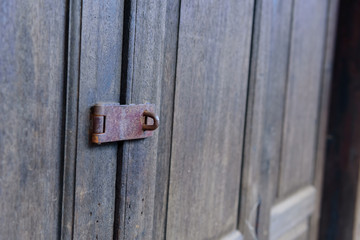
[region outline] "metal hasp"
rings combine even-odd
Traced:
[[[153,130],[157,129],[159,122],[158,117],[154,114],[155,106],[154,104],[125,105],[121,105],[117,103],[99,103],[92,107],[92,134],[91,139],[93,143],[102,144],[100,143],[146,138],[152,136]]]

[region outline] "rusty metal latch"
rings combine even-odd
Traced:
[[[152,136],[153,131],[158,128],[159,122],[158,116],[154,114],[155,106],[154,104],[122,105],[115,103],[99,103],[92,107],[92,134],[91,139],[93,143],[102,144],[100,143],[146,138]]]

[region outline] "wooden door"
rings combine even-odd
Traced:
[[[322,156],[333,37],[337,1],[296,0],[258,1],[187,0],[89,1],[71,0],[54,4],[49,2],[33,4],[5,2],[2,6],[1,26],[7,34],[1,36],[1,71],[0,108],[3,112],[1,131],[0,200],[0,235],[8,239],[171,239],[316,239],[322,172]],[[89,142],[90,108],[99,101],[126,104],[154,103],[160,119],[160,127],[151,138],[96,146]]]
[[[314,181],[316,170],[317,124],[319,120],[319,103],[321,91],[321,86],[326,28],[327,6],[326,1],[293,1],[291,35],[289,41],[289,46],[287,72],[287,79],[283,112],[282,142],[280,154],[278,176],[275,199],[270,214],[270,222],[269,239],[309,239],[309,217],[314,213],[316,206],[317,190]]]
[[[239,2],[171,1],[164,5],[139,2],[130,5],[129,56],[127,76],[127,86],[132,86],[124,103],[136,103],[129,95],[139,100],[156,102],[160,113],[161,125],[158,135],[150,141],[124,143],[120,182],[121,186],[118,190],[116,235],[122,239],[242,239],[275,239],[316,239],[322,174],[322,158],[328,89],[332,57],[332,47],[337,5],[336,1],[310,1],[243,1]],[[147,64],[157,56],[156,64]]]
[[[124,103],[134,103],[149,102],[156,103],[161,123],[158,134],[149,139],[136,142],[125,142],[123,146],[122,161],[117,199],[115,233],[118,239],[216,239],[227,235],[240,236],[237,225],[240,182],[242,146],[251,37],[253,1],[230,1],[224,5],[222,1],[205,2],[197,1],[169,1],[165,4],[154,1],[141,1],[130,4],[129,29],[129,54],[127,63],[126,85],[132,87],[127,89]]]
[[[240,223],[245,239],[316,239],[319,219],[319,203],[321,199],[321,190],[328,96],[330,81],[334,35],[336,23],[337,1],[293,1],[259,2],[255,25],[255,36],[253,40],[254,64],[251,69],[248,111],[245,144],[241,210]]]

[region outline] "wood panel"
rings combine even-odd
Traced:
[[[330,92],[333,68],[333,58],[335,45],[337,22],[339,0],[329,0],[328,3],[326,42],[324,53],[324,59],[322,71],[321,95],[318,115],[319,113],[319,120],[317,137],[316,160],[316,167],[314,179],[314,185],[317,190],[316,205],[315,210],[310,221],[310,232],[309,239],[314,240],[318,239],[320,216],[324,170],[325,164],[324,164],[326,148],[327,128],[329,109]]]
[[[306,220],[297,225],[292,229],[279,238],[279,240],[305,240],[309,239],[307,237],[308,227],[309,229],[307,218]]]
[[[323,3],[322,15],[316,16],[309,20],[304,15],[315,14],[315,10],[298,10],[305,7],[295,1],[278,1],[274,2],[258,1],[256,7],[254,33],[252,49],[252,60],[247,117],[245,149],[243,173],[240,228],[245,238],[267,238],[268,234],[270,208],[276,197],[276,184],[278,176],[284,168],[284,162],[280,165],[282,142],[285,142],[283,152],[292,151],[297,148],[293,145],[299,138],[290,143],[286,139],[282,140],[281,132],[283,127],[284,101],[288,101],[286,111],[289,111],[289,101],[294,106],[299,109],[310,103],[303,94],[307,94],[304,86],[296,96],[288,93],[284,99],[285,87],[296,90],[298,86],[291,82],[297,74],[298,82],[302,81],[299,71],[295,74],[296,68],[301,68],[304,64],[298,64],[294,66],[288,66],[288,62],[292,63],[291,58],[308,58],[317,53],[317,63],[318,77],[312,79],[312,83],[322,85],[322,75],[323,67],[322,62],[324,39],[321,35],[316,38],[308,38],[312,33],[305,33],[307,26],[307,21],[317,21],[318,32],[327,32],[328,46],[334,39],[334,15],[336,11],[336,4],[332,3],[331,9],[327,9],[327,4]],[[305,116],[303,122],[314,129],[312,149],[314,155],[317,144],[317,121],[320,91],[313,96],[312,122]],[[302,164],[304,160],[295,156],[295,160],[284,169],[293,173],[299,170],[295,163]],[[316,162],[316,168],[315,185],[319,188],[321,176],[321,163]],[[284,136],[289,135],[289,121],[295,117],[289,118],[289,112],[285,112],[285,127]],[[321,89],[322,103],[327,104],[328,89],[325,84],[325,89]],[[313,216],[310,230],[312,235],[316,234],[317,222]],[[305,184],[305,180],[301,185],[289,187],[288,192],[282,194],[286,196]],[[306,48],[311,48],[312,54],[308,52],[302,56],[296,53]],[[311,134],[300,135],[300,141],[306,141]],[[311,158],[310,170],[313,171],[315,166],[315,159]],[[310,174],[307,178],[309,184],[313,182],[314,175]],[[313,40],[320,48],[314,52],[312,44]],[[292,129],[298,133],[301,129],[291,123]],[[309,65],[304,67],[313,72],[314,65]],[[310,41],[301,45],[299,43],[303,39]],[[327,62],[327,72],[331,67],[331,63]],[[308,238],[307,231],[302,238]],[[321,195],[318,192],[317,203]],[[328,21],[330,30],[326,29]],[[328,10],[332,12],[328,18]],[[326,106],[321,108],[326,112]],[[307,173],[309,169],[301,170]],[[287,179],[282,185],[287,184]],[[297,138],[296,134],[292,137]]]
[[[282,236],[287,234],[292,236],[295,234],[290,234],[293,230],[293,228],[297,228],[297,226],[302,224],[311,215],[315,208],[316,190],[313,186],[309,186],[305,188],[300,190],[283,201],[278,203],[271,209],[270,222],[270,226],[269,239],[273,240],[277,239],[281,239]],[[286,239],[294,239],[292,238],[283,238]],[[305,224],[308,225],[308,223]]]
[[[165,232],[167,212],[167,200],[171,152],[172,135],[174,102],[175,80],[177,56],[178,30],[179,24],[180,4],[180,0],[168,0],[166,7],[164,50],[163,74],[161,84],[161,95],[160,112],[161,126],[159,129],[159,140],[157,147],[157,157],[156,176],[154,208],[154,221],[153,238],[158,240],[165,239]]]
[[[115,185],[118,144],[105,144],[98,146],[91,144],[89,138],[89,127],[90,107],[99,101],[120,102],[120,86],[122,43],[123,1],[109,0],[105,1],[86,1],[81,4],[81,37],[79,75],[79,80],[73,74],[69,79],[69,88],[77,86],[78,98],[78,103],[73,103],[67,108],[78,108],[76,143],[76,163],[72,163],[70,158],[68,164],[75,164],[75,186],[73,235],[74,239],[87,239],[92,238],[111,239],[113,235],[115,200]],[[70,59],[71,64],[79,60],[75,55],[74,59]],[[69,94],[69,98],[74,97]],[[67,126],[74,123],[70,122]]]
[[[163,71],[165,27],[166,5],[166,1],[145,0],[126,2],[126,9],[129,15],[126,19],[127,27],[128,46],[124,71],[126,71],[123,80],[122,92],[126,95],[122,96],[123,103],[130,104],[144,103],[148,102],[156,104],[156,113],[160,114],[160,105],[162,96],[161,87]],[[157,130],[151,138],[135,141],[130,141],[124,142],[121,160],[122,164],[118,174],[119,181],[117,187],[117,206],[115,232],[115,239],[154,239],[152,234],[159,234],[154,229],[154,223],[155,201],[157,162],[158,131]],[[162,119],[160,119],[160,128],[162,128]]]
[[[243,240],[243,237],[241,233],[237,230],[236,230],[221,238],[221,240]]]
[[[293,23],[291,37],[291,45],[289,63],[286,102],[284,121],[283,138],[281,161],[279,182],[278,189],[279,197],[285,196],[295,191],[301,187],[312,183],[313,179],[315,164],[315,156],[316,138],[318,118],[318,110],[320,95],[320,88],[326,27],[327,7],[327,1],[305,0],[307,1],[294,1]]]
[[[251,71],[247,111],[247,117],[244,162],[241,194],[240,227],[245,239],[267,239],[269,232],[270,209],[276,196],[276,188],[282,139],[283,116],[289,52],[292,12],[292,1],[285,0],[281,1],[257,1],[255,16],[256,16],[252,43]]]
[[[60,230],[61,191],[63,118],[64,70],[66,43],[66,1],[45,1],[40,2],[34,1],[2,1],[0,9],[0,26],[1,30],[0,41],[0,108],[1,112],[0,143],[0,233],[1,239],[56,239]]]
[[[77,142],[78,94],[78,87],[80,56],[81,13],[81,0],[74,0],[69,2],[69,14],[68,39],[66,39],[68,42],[67,69],[66,94],[65,111],[66,115],[65,124],[64,162],[63,187],[62,217],[61,230],[61,239],[72,239],[73,233],[74,200],[75,174],[75,167],[77,146]]]
[[[218,239],[236,229],[237,224],[242,145],[249,61],[251,31],[253,11],[253,1],[208,1],[181,1],[176,84],[174,111],[173,139],[171,157],[169,195],[166,239]]]

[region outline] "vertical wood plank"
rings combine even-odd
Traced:
[[[126,94],[126,104],[134,104],[150,102],[156,104],[156,113],[160,114],[161,92],[161,84],[163,72],[164,46],[165,31],[166,1],[144,0],[127,2],[130,6],[130,13],[128,25],[129,37],[129,47],[128,51],[126,75],[124,91]],[[157,130],[151,138],[135,141],[124,142],[122,154],[121,181],[118,191],[118,213],[116,213],[117,221],[115,232],[117,239],[153,239],[154,229],[154,220],[155,202],[158,135]],[[162,121],[160,118],[160,128],[162,128]]]
[[[327,25],[325,42],[324,59],[322,71],[321,96],[319,106],[319,121],[317,134],[316,165],[314,179],[314,185],[317,190],[316,204],[314,212],[310,219],[309,239],[314,240],[318,239],[321,204],[322,194],[323,178],[325,169],[324,168],[324,163],[326,148],[326,142],[328,115],[330,93],[333,64],[333,59],[335,43],[335,36],[337,25],[337,20],[339,1],[337,0],[328,0]]]
[[[253,1],[181,1],[175,100],[174,113],[173,138],[171,158],[169,196],[166,235],[166,239],[218,239],[228,234],[237,228],[237,223],[242,146],[250,48],[251,31],[253,12]]]
[[[305,0],[303,1],[295,1],[291,42],[286,102],[284,122],[282,152],[278,192],[280,198],[287,195],[301,187],[312,183],[315,165],[315,160],[316,134],[318,118],[318,101],[319,103],[322,64],[325,39],[327,8],[327,1]]]
[[[247,116],[244,161],[241,196],[240,221],[240,229],[246,239],[267,239],[269,234],[270,210],[276,195],[276,188],[280,156],[283,120],[283,113],[287,75],[292,11],[292,1],[285,0],[281,1],[257,1],[255,16],[256,17],[252,42],[251,72],[247,110]]]
[[[157,147],[157,155],[156,178],[155,190],[154,211],[154,221],[153,238],[158,240],[165,239],[165,232],[167,212],[167,203],[168,191],[171,150],[173,118],[174,102],[175,80],[177,56],[178,31],[180,8],[180,0],[167,0],[166,15],[164,47],[164,57],[163,74],[161,84],[161,95],[160,112],[161,126],[159,129],[159,139]]]
[[[68,39],[66,39],[68,42],[67,71],[66,91],[65,116],[64,159],[63,190],[62,212],[61,235],[61,239],[72,239],[74,221],[73,223],[74,209],[75,175],[75,167],[77,146],[78,114],[78,92],[79,88],[78,84],[79,76],[80,52],[81,2],[81,0],[71,0],[69,6],[69,14]]]
[[[1,239],[57,239],[60,231],[61,195],[62,152],[64,75],[66,30],[66,1],[45,1],[40,2],[34,1],[2,1],[0,5],[0,102],[1,117],[0,136],[0,231]]]
[[[123,1],[107,0],[105,1],[82,1],[81,47],[79,77],[78,127],[77,140],[74,219],[73,239],[112,239],[113,234],[115,195],[115,186],[117,155],[117,144],[104,144],[100,146],[92,145],[89,140],[89,127],[90,107],[99,101],[120,102],[120,87],[122,40]],[[74,81],[68,84],[76,84]]]

